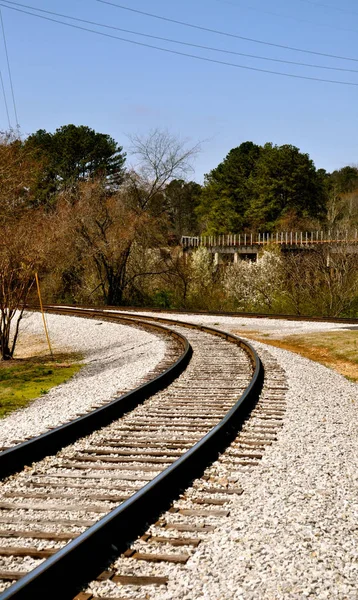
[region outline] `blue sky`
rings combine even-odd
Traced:
[[[87,125],[100,132],[111,134],[121,145],[128,146],[127,134],[145,134],[155,127],[164,128],[194,144],[202,140],[202,151],[195,161],[195,179],[199,181],[224,158],[230,149],[247,140],[262,144],[268,141],[278,144],[290,143],[310,154],[316,165],[330,171],[348,164],[358,164],[357,98],[358,87],[294,79],[196,60],[122,42],[35,18],[3,7],[2,12],[5,26],[18,114],[22,132],[26,135],[41,128],[51,131],[62,125],[71,123]],[[312,77],[358,83],[358,7],[354,0],[173,0],[111,0],[132,8],[162,15],[169,18],[268,42],[356,59],[350,61],[286,50],[189,28],[120,9],[91,0],[19,0],[24,4],[140,32],[228,50],[279,59],[353,70],[357,72],[336,71],[283,64],[182,46],[103,29],[109,33],[150,44],[246,66]],[[0,63],[11,109],[11,100],[4,48],[0,39]],[[0,129],[7,129],[5,106],[0,96]]]

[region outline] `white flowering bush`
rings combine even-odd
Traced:
[[[203,293],[211,287],[213,283],[213,277],[215,270],[215,266],[209,253],[206,248],[200,247],[192,254],[190,261],[190,274],[191,272],[190,290],[189,294],[191,299],[199,298],[203,296]]]
[[[224,279],[223,283],[225,291],[227,297],[233,301],[238,308],[246,310],[271,309],[276,301],[282,293],[282,257],[275,251],[265,250],[256,262],[242,260],[227,267],[224,274]]]

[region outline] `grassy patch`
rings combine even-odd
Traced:
[[[318,362],[328,367],[332,368],[352,381],[358,381],[358,331],[338,330],[339,331],[318,332],[302,335],[291,335],[279,338],[271,337],[268,340],[265,335],[258,332],[252,332],[252,335],[245,333],[246,336],[271,345],[297,353],[305,357]]]
[[[22,408],[29,404],[34,398],[47,393],[53,387],[66,381],[79,371],[82,365],[77,362],[83,358],[77,354],[60,354],[53,360],[45,356],[22,359],[16,359],[12,361],[0,361],[0,419],[17,409]]]

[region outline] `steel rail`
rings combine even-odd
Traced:
[[[246,318],[256,318],[260,319],[263,318],[279,320],[296,321],[321,322],[333,323],[358,324],[358,317],[328,317],[317,316],[280,314],[264,313],[241,312],[221,311],[216,311],[196,310],[190,311],[183,309],[166,309],[154,307],[121,307],[103,306],[102,309],[111,310],[128,313],[138,313],[146,312],[172,314],[212,316],[222,316]]]
[[[55,453],[65,446],[83,437],[121,417],[125,413],[132,410],[139,404],[171,383],[184,371],[192,355],[192,349],[187,339],[182,335],[163,326],[150,323],[140,317],[126,318],[122,319],[120,315],[104,315],[100,313],[101,320],[105,320],[140,325],[176,338],[183,345],[183,353],[170,367],[149,381],[118,397],[103,406],[31,439],[16,445],[0,453],[0,480],[19,471],[28,465],[45,457]],[[99,312],[92,311],[89,317],[98,318]]]
[[[0,596],[0,600],[29,600],[29,598],[59,600],[72,600],[76,592],[91,579],[101,573],[115,551],[119,553],[125,550],[129,543],[144,531],[147,523],[158,517],[161,512],[170,506],[173,499],[195,478],[199,476],[208,465],[217,458],[235,436],[238,429],[257,400],[262,388],[264,375],[261,361],[253,347],[234,335],[217,329],[178,321],[178,325],[196,329],[219,336],[238,345],[246,351],[252,361],[254,372],[250,383],[232,408],[218,424],[190,449],[132,496],[48,559],[9,588]]]

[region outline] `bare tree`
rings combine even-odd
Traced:
[[[358,256],[355,252],[355,247],[348,244],[341,244],[336,246],[319,248],[298,254],[287,254],[283,262],[283,268],[285,273],[284,290],[287,297],[296,314],[308,314],[322,316],[339,316],[350,309],[358,294]]]
[[[141,211],[151,209],[160,195],[164,192],[165,188],[172,180],[177,179],[185,180],[193,171],[193,159],[200,150],[200,143],[189,147],[187,140],[182,141],[165,130],[154,129],[146,136],[129,136],[131,143],[131,154],[135,157],[137,164],[129,173],[127,182],[132,192],[133,198]]]
[[[0,135],[0,358],[4,361],[13,357],[19,332],[19,328],[26,302],[34,282],[34,273],[43,263],[44,256],[42,243],[43,237],[43,216],[28,208],[31,197],[31,186],[36,177],[39,166],[28,151],[24,150],[22,142],[10,132]]]
[[[45,224],[44,215],[31,211],[31,220],[27,214],[19,218],[8,219],[6,223],[2,223],[0,242],[0,352],[2,361],[13,358],[19,331],[20,325],[28,298],[34,283],[35,272],[43,266],[47,253],[45,245],[43,241],[45,236],[48,236],[48,230]]]

